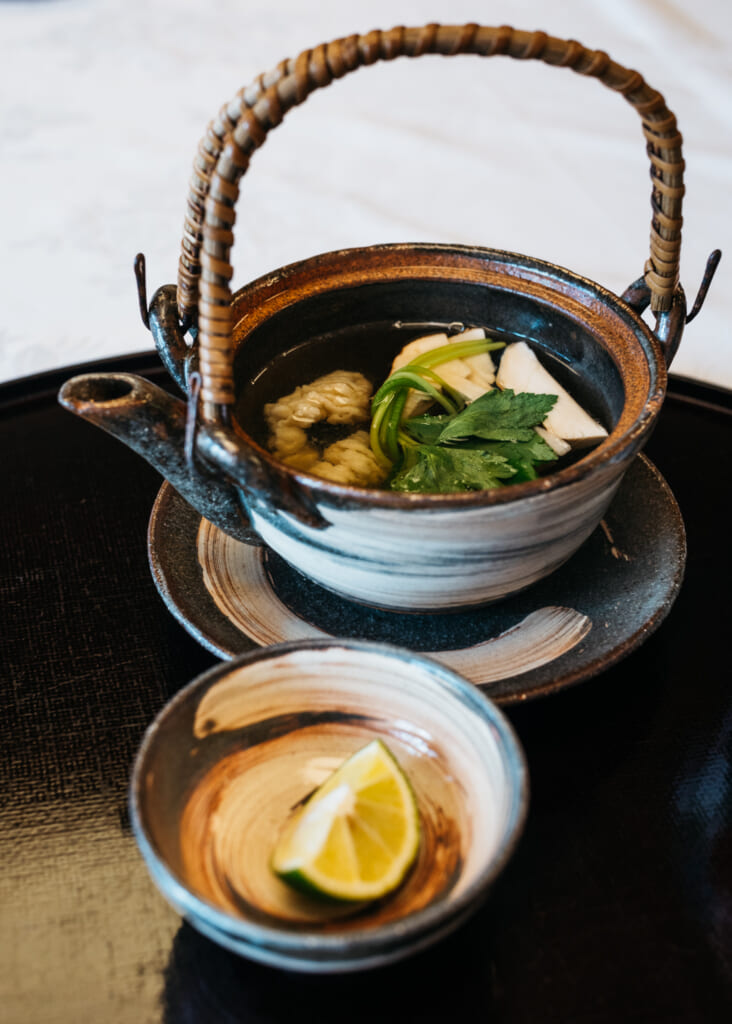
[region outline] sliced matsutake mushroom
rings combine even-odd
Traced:
[[[472,401],[491,388],[495,381],[495,367],[490,354],[486,352],[464,358],[459,358],[440,364],[436,371],[445,382],[465,397],[468,401]],[[441,333],[420,337],[408,343],[397,355],[392,364],[390,373],[394,372],[425,353],[444,345],[485,339],[486,335],[484,328],[472,328],[451,336]],[[403,415],[405,419],[419,414],[427,409],[432,403],[431,399],[415,391],[409,392]]]
[[[598,443],[607,436],[607,431],[582,408],[542,365],[530,347],[524,342],[514,342],[503,351],[496,378],[499,387],[512,390],[516,393],[552,394],[557,396],[557,402],[542,425],[549,434],[566,442],[573,448],[582,448]],[[553,448],[551,437],[544,437]]]
[[[544,426],[535,427],[536,432],[549,446],[555,453],[559,457],[567,454],[571,449],[571,445],[565,440],[559,437]]]

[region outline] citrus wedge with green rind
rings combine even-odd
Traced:
[[[420,840],[419,814],[411,786],[393,755],[382,741],[377,739],[354,753],[319,787],[286,825],[273,853],[272,868],[279,877],[301,891],[346,901],[368,901],[382,898],[398,887],[416,858]]]

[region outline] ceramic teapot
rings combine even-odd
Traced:
[[[394,29],[339,39],[285,61],[240,91],[209,126],[194,163],[177,284],[161,287],[143,313],[164,363],[187,397],[184,402],[135,375],[93,373],[69,379],[58,396],[65,407],[121,439],[155,466],[203,517],[244,543],[265,543],[306,576],[348,599],[389,609],[426,611],[463,608],[501,599],[542,579],[568,559],[599,524],[626,470],[651,433],[665,396],[668,369],[687,321],[699,310],[720,254],[714,252],[691,315],[678,279],[684,166],[676,120],[659,93],[600,51],[538,32],[470,25]],[[629,102],[641,117],[652,178],[650,252],[643,274],[619,297],[579,275],[538,259],[483,247],[435,244],[380,245],[323,254],[275,271],[232,294],[230,256],[239,183],[255,151],[288,110],[336,78],[377,61],[425,54],[469,54],[537,60],[598,79]],[[408,494],[338,484],[283,465],[268,452],[260,436],[262,403],[334,368],[357,368],[377,381],[386,377],[392,357],[413,334],[456,315],[467,325],[481,325],[493,335],[527,339],[608,427],[608,438],[577,462],[539,479],[493,490],[455,494]],[[656,318],[653,331],[640,316],[648,306]]]

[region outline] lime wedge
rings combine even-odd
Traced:
[[[381,740],[374,740],[348,758],[311,796],[287,824],[276,846],[272,859],[272,868],[278,876],[298,889],[340,900],[365,901],[381,898],[399,886],[416,857],[420,839],[419,815],[411,787],[393,755]]]

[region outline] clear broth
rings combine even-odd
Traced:
[[[268,432],[263,413],[264,406],[290,393],[297,387],[338,369],[360,372],[370,381],[374,393],[388,376],[394,356],[412,339],[443,331],[447,325],[422,324],[415,327],[399,325],[392,321],[347,326],[298,341],[271,357],[257,370],[247,369],[245,355],[251,344],[248,338],[238,361],[239,397],[235,412],[239,425],[258,443],[267,449]],[[527,341],[548,371],[588,413],[610,431],[613,425],[613,415],[605,393],[591,387],[585,377],[557,353],[538,345],[529,338],[487,325],[467,324],[465,326],[484,326],[489,338],[506,342]],[[312,439],[321,447],[357,428],[350,426],[346,429],[319,424],[312,428]],[[590,449],[573,451],[555,461],[535,467],[541,475],[547,475],[581,459]],[[493,360],[498,366],[502,349],[492,353]]]

